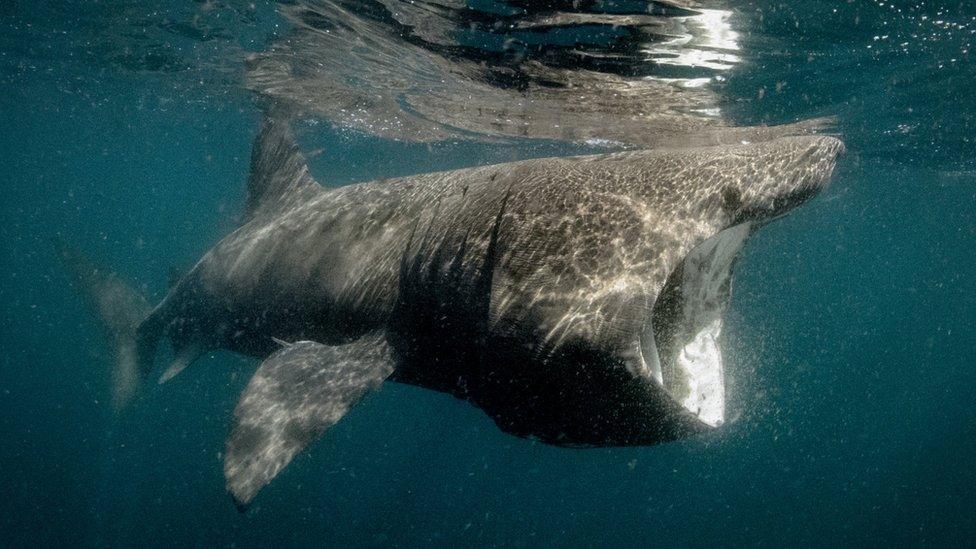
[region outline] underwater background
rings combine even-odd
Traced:
[[[660,77],[707,80],[709,117],[717,108],[730,128],[832,117],[828,131],[842,135],[848,147],[829,190],[751,238],[737,264],[726,328],[730,421],[715,432],[680,442],[650,447],[577,450],[552,447],[503,434],[480,410],[442,394],[388,382],[266,486],[246,514],[239,514],[225,492],[220,457],[234,405],[257,361],[215,352],[163,387],[151,383],[131,409],[115,414],[109,405],[109,347],[53,252],[52,239],[60,234],[159,301],[173,270],[183,270],[237,224],[262,95],[302,100],[342,69],[352,91],[371,84],[363,64],[337,65],[318,75],[308,66],[294,30],[297,12],[307,22],[328,4],[220,2],[6,2],[0,3],[0,419],[0,546],[81,545],[107,546],[510,545],[520,546],[971,545],[976,534],[976,92],[976,4],[962,1],[732,1],[721,3],[729,43],[705,45],[703,51],[727,50],[713,63],[690,62]],[[342,89],[314,104],[297,129],[316,178],[329,185],[538,156],[593,152],[616,138],[580,125],[560,135],[538,133],[521,140],[503,127],[485,140],[477,123],[448,133],[425,123],[392,135],[375,120],[402,115],[372,109],[373,120],[343,119],[332,101]],[[286,87],[253,74],[289,44],[290,75],[305,86]],[[459,121],[459,115],[434,104],[418,119]],[[638,69],[599,66],[598,73],[645,77]],[[582,3],[614,14],[635,2]],[[488,1],[472,1],[470,9],[493,13]],[[680,130],[686,117],[664,123]],[[452,65],[446,72],[476,78]]]

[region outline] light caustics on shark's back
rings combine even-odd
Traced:
[[[752,144],[539,159],[323,189],[312,177],[285,121],[268,118],[255,142],[243,224],[209,250],[151,311],[143,298],[74,252],[62,251],[114,340],[123,370],[148,376],[158,342],[168,337],[178,358],[162,377],[168,380],[209,349],[225,348],[264,359],[239,401],[224,458],[228,488],[241,505],[248,503],[300,450],[340,419],[369,389],[388,379],[446,392],[483,409],[504,432],[566,446],[654,444],[687,436],[720,424],[724,418],[724,377],[719,335],[735,256],[750,232],[807,200],[826,185],[843,145],[832,137],[789,137]]]

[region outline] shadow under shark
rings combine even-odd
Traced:
[[[254,145],[248,197],[242,225],[207,252],[154,309],[137,292],[66,245],[58,248],[113,342],[116,356],[113,378],[115,405],[122,408],[152,369],[158,342],[169,337],[177,357],[159,381],[170,379],[204,353],[220,347],[264,359],[239,400],[224,457],[226,485],[240,507],[245,505],[301,450],[338,421],[370,389],[389,379],[452,394],[484,410],[504,432],[565,446],[645,445],[674,440],[718,426],[724,421],[724,374],[719,339],[735,256],[752,230],[809,199],[828,183],[843,143],[830,136],[798,136],[742,145],[538,159],[325,189],[312,178],[286,122],[266,118]]]

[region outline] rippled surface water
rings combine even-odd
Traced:
[[[971,396],[976,364],[976,71],[971,50],[976,37],[976,7],[968,2],[697,1],[689,3],[448,0],[251,2],[0,3],[0,304],[0,535],[3,545],[403,545],[784,545],[969,544],[976,531],[976,417]],[[330,185],[529,157],[630,148],[732,142],[817,130],[843,135],[848,149],[830,190],[750,239],[738,264],[726,329],[732,421],[715,433],[669,445],[568,451],[503,435],[481,412],[448,396],[388,383],[300,457],[240,516],[224,492],[219,455],[236,398],[256,365],[249,359],[217,352],[164,387],[151,387],[128,413],[110,412],[106,345],[51,249],[52,236],[63,234],[159,300],[172,268],[183,269],[236,224],[260,105],[273,101],[298,113],[298,132],[316,177]]]

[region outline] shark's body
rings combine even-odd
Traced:
[[[122,293],[124,298],[98,297],[98,284],[88,284],[103,317],[120,307],[128,311],[109,331],[115,335],[121,384],[149,371],[159,338],[170,336],[179,357],[162,378],[169,379],[207,349],[226,348],[265,359],[242,396],[224,459],[228,487],[239,503],[247,503],[303,446],[341,418],[367,389],[389,379],[449,393],[481,407],[505,431],[555,444],[579,446],[649,444],[676,439],[721,424],[724,411],[723,367],[717,341],[734,256],[753,227],[791,209],[826,185],[842,143],[831,137],[798,137],[740,146],[543,159],[372,182],[327,190],[313,180],[284,123],[267,122],[255,144],[245,223],[210,250],[153,311],[116,281],[100,285]],[[121,386],[119,401],[132,391]]]

